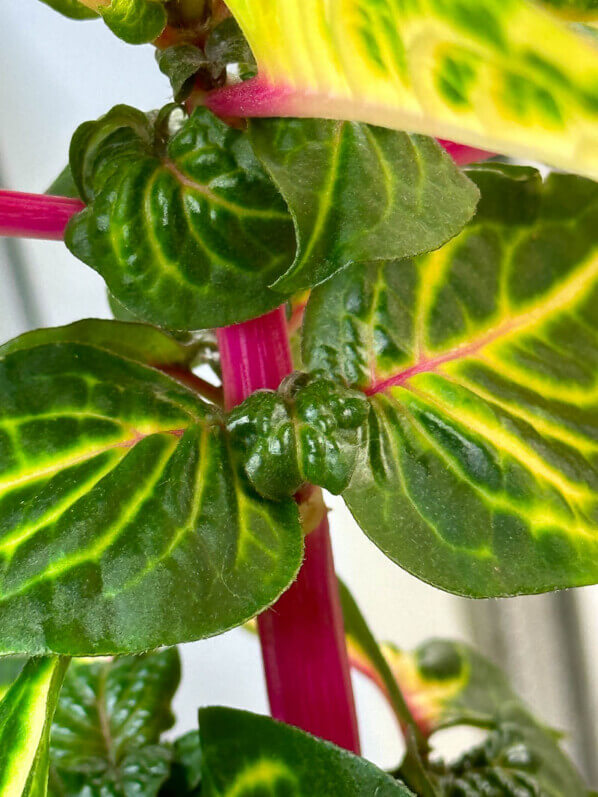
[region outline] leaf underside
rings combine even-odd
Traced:
[[[359,264],[347,269],[312,293],[304,326],[304,361],[309,369],[326,369],[371,396],[367,450],[344,497],[361,527],[390,558],[424,580],[449,591],[479,597],[529,593],[593,583],[598,580],[597,487],[598,394],[597,389],[598,256],[595,232],[598,221],[598,191],[595,182],[553,173],[543,185],[535,170],[495,165],[470,171],[483,192],[478,214],[460,236],[432,255],[384,264]]]
[[[335,4],[312,0],[272,0],[266,4],[247,0],[230,0],[228,5],[239,22],[255,54],[261,75],[257,80],[210,97],[211,107],[220,112],[250,116],[314,116],[355,120],[431,135],[502,153],[541,160],[570,171],[598,178],[598,49],[592,41],[534,3],[523,0],[414,0],[398,3],[393,0],[344,0]]]
[[[55,652],[79,656],[135,652],[215,634],[244,621],[274,601],[293,579],[302,559],[302,538],[296,506],[291,499],[277,503],[264,501],[253,491],[232,453],[220,413],[177,382],[154,369],[98,346],[70,341],[50,343],[13,351],[0,360],[0,652],[33,654]]]

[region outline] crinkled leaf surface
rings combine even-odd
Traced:
[[[294,219],[298,244],[296,258],[290,269],[274,283],[274,287],[285,292],[296,292],[318,284],[350,263],[361,260],[389,259],[409,256],[436,248],[460,231],[473,214],[478,197],[477,189],[462,173],[443,149],[434,140],[362,124],[311,119],[268,119],[252,121],[249,130],[254,149],[284,197]]]
[[[598,220],[598,185],[582,178],[553,173],[543,185],[535,170],[494,166],[470,171],[483,190],[478,214],[458,238],[431,255],[385,264],[360,264],[344,271],[312,293],[305,320],[304,358],[308,369],[324,368],[371,395],[368,452],[344,496],[357,521],[376,544],[397,563],[438,587],[469,596],[493,596],[536,592],[598,581],[597,492],[598,409],[596,388],[598,297],[598,256],[595,231]]]
[[[72,794],[74,784],[79,781],[82,787],[74,793],[92,793],[128,796],[134,792],[149,797],[156,794],[169,772],[170,752],[166,747],[156,749],[162,734],[175,723],[170,704],[180,681],[180,662],[176,648],[158,652],[108,661],[74,661],[64,683],[51,734],[51,753],[54,784],[62,782],[68,785],[68,793]]]
[[[598,49],[594,43],[530,1],[522,0],[342,0],[334,4],[317,0],[272,0],[266,4],[247,0],[230,0],[229,6],[244,31],[256,57],[261,74],[257,81],[228,89],[210,98],[212,108],[231,114],[352,119],[435,136],[507,154],[538,159],[571,171],[598,177]]]
[[[206,56],[200,48],[191,44],[176,44],[164,50],[156,50],[156,58],[161,72],[167,76],[171,84],[174,97],[177,102],[183,101],[191,91],[195,75],[200,71],[209,67],[209,62]]]
[[[138,318],[174,329],[196,329],[227,325],[264,313],[280,303],[281,295],[267,287],[288,268],[296,250],[293,226],[283,200],[254,155],[247,135],[224,124],[203,107],[193,112],[166,144],[161,137],[168,137],[168,112],[153,123],[148,116],[126,106],[118,106],[97,122],[84,123],[75,134],[71,146],[71,168],[82,196],[89,206],[71,221],[66,234],[66,243],[74,254],[103,275],[112,294]]]
[[[369,406],[362,393],[349,389],[329,379],[296,373],[283,380],[278,392],[266,390],[256,391],[231,412],[227,420],[227,426],[250,481],[260,494],[273,499],[294,495],[304,483],[316,484],[337,495],[347,487],[354,470],[362,439],[362,429],[368,414]]]
[[[393,795],[409,797],[411,792],[371,763],[331,744],[292,727],[277,722],[267,717],[226,708],[209,708],[200,710],[200,735],[203,759],[202,797],[248,797],[259,794],[285,795],[285,797],[307,797],[313,795],[342,795],[348,797],[384,797]]]
[[[69,660],[56,657],[29,660],[0,703],[0,792],[3,797],[45,797],[47,791],[50,729],[62,682]]]
[[[241,623],[275,600],[293,579],[302,558],[302,536],[294,501],[266,502],[253,491],[233,457],[221,415],[185,387],[155,369],[95,346],[79,343],[59,342],[13,351],[0,360],[0,652],[57,652],[74,655],[136,652],[214,634]]]

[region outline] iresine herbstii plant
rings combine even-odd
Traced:
[[[435,639],[412,653],[376,643],[349,592],[336,582],[321,488],[342,496],[367,536],[398,565],[441,589],[469,597],[503,597],[598,583],[598,184],[598,57],[595,0],[229,0],[43,0],[69,18],[103,20],[124,42],[155,44],[159,67],[172,81],[174,103],[150,113],[122,105],[79,127],[72,140],[69,165],[44,197],[0,191],[0,233],[59,239],[106,280],[115,318],[28,332],[0,350],[0,795],[142,795],[277,795],[574,796],[590,794],[552,732],[533,719],[496,667],[463,645]],[[176,644],[218,634],[257,617],[273,719],[224,708],[200,709],[199,730],[173,742],[164,741],[180,671]],[[397,772],[385,773],[361,757],[349,674],[352,665],[373,679],[388,699],[404,735],[406,754]],[[454,724],[485,728],[484,743],[448,764],[431,753],[431,735]],[[459,167],[490,156],[477,147],[567,170],[542,177],[535,168],[495,161]]]

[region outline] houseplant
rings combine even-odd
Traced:
[[[241,31],[219,2],[51,2],[60,12],[102,18],[126,42],[156,42],[160,66],[171,78],[176,102],[153,114],[120,105],[74,133],[69,168],[51,190],[67,199],[3,194],[0,217],[4,232],[64,236],[71,250],[105,277],[119,322],[94,321],[26,334],[1,350],[3,413],[3,564],[1,653],[31,656],[2,703],[2,774],[7,794],[44,792],[49,774],[55,793],[260,793],[424,793],[585,793],[548,733],[519,709],[506,717],[469,703],[451,715],[493,729],[485,746],[451,768],[429,760],[427,739],[436,724],[417,715],[429,683],[463,677],[501,681],[472,655],[445,643],[414,656],[410,671],[422,676],[413,696],[406,678],[390,674],[350,599],[344,596],[345,630],[393,699],[409,744],[398,780],[347,754],[271,721],[215,709],[202,712],[201,732],[172,746],[159,744],[178,670],[174,651],[69,668],[52,732],[51,723],[69,657],[134,654],[222,632],[258,614],[273,716],[359,752],[339,600],[331,562],[325,509],[317,486],[342,494],[365,533],[397,563],[443,589],[478,597],[541,591],[596,582],[593,469],[594,421],[594,182],[556,173],[544,181],[528,166],[478,165],[463,173],[433,140],[394,127],[455,138],[468,147],[446,146],[463,163],[476,144],[595,176],[596,51],[584,24],[592,22],[592,7],[542,10],[526,3],[348,3],[333,12],[327,4],[229,2],[259,61],[259,75]],[[201,361],[220,369],[222,389],[192,373]],[[79,707],[92,717],[84,729],[68,726]],[[214,365],[212,337],[195,331],[215,328],[221,356]],[[307,118],[317,110],[327,117],[360,120],[352,123]],[[8,659],[7,682],[15,677],[20,663]]]

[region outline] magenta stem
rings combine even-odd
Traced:
[[[0,191],[0,235],[14,237],[39,238],[53,240],[62,240],[67,223],[72,216],[82,210],[85,206],[80,200],[62,197],[6,191]]]
[[[277,719],[296,726],[356,753],[360,751],[358,729],[340,604],[329,534],[327,517],[306,538],[305,559],[297,579],[272,608],[261,614],[258,622],[267,687],[272,715]],[[237,325],[218,330],[226,407],[231,408],[259,388],[275,389],[292,368],[284,308],[281,307],[265,316]]]

